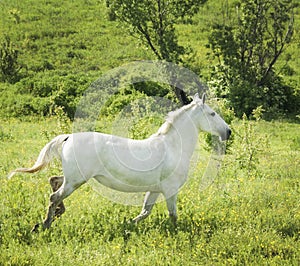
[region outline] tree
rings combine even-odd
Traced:
[[[257,107],[262,105],[266,110],[275,107],[279,109],[284,109],[288,108],[287,98],[292,94],[292,89],[288,86],[284,85],[282,80],[276,72],[274,67],[278,59],[282,54],[285,48],[292,40],[294,20],[293,13],[295,6],[292,0],[241,0],[236,7],[237,13],[237,18],[236,23],[215,24],[209,39],[209,42],[214,54],[219,60],[218,71],[222,71],[222,75],[220,79],[220,73],[214,72],[222,82],[217,91],[217,95],[227,97],[240,116],[244,113],[249,114]]]
[[[157,59],[175,63],[181,63],[182,61],[181,56],[187,52],[185,48],[178,44],[178,39],[176,33],[175,26],[179,21],[190,18],[197,13],[201,5],[208,0],[106,0],[107,4],[113,17],[115,17],[130,26],[132,34],[140,39],[145,45],[151,49]],[[182,104],[188,103],[188,99],[186,95],[181,89],[173,88],[177,97]]]

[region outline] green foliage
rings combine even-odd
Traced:
[[[144,94],[134,89],[128,88],[123,88],[113,95],[106,101],[104,106],[101,109],[100,117],[101,116],[114,116],[118,115],[121,111],[130,105],[130,103],[141,98],[145,96]]]
[[[241,116],[244,112],[248,115],[258,106],[262,105],[267,112],[271,113],[277,110],[281,110],[282,112],[295,111],[295,104],[294,89],[284,83],[282,79],[275,70],[274,66],[286,47],[292,40],[294,21],[293,11],[295,6],[292,0],[286,1],[279,0],[275,1],[259,0],[261,1],[243,0],[238,4],[236,4],[237,12],[237,18],[235,22],[230,21],[224,24],[218,23],[214,25],[212,33],[210,34],[209,41],[214,54],[219,59],[219,66],[212,71],[212,78],[216,80],[217,90],[217,95],[227,97],[238,115]],[[286,65],[291,57],[286,57]]]
[[[177,36],[175,33],[175,25],[180,19],[191,18],[199,9],[200,5],[204,3],[207,0],[199,0],[195,1],[185,0],[175,0],[171,1],[159,0],[144,0],[140,1],[128,0],[107,0],[106,2],[111,14],[112,14],[120,20],[130,26],[133,34],[139,37],[144,44],[152,50],[152,51],[159,60],[164,60],[176,63],[180,62],[180,58],[186,51],[183,46],[179,45]]]
[[[141,92],[149,96],[165,97],[169,92],[167,85],[157,83],[149,81],[145,82],[141,82],[132,84],[132,87],[136,90]]]
[[[18,55],[19,51],[18,51],[11,42],[10,36],[6,35],[5,35],[3,40],[2,41],[0,49],[0,81],[13,83],[17,81],[19,78],[18,74],[20,70],[21,67],[18,61]]]
[[[151,97],[132,88],[124,88],[110,98],[105,104],[100,113],[99,119],[97,122],[97,131],[99,131],[135,139],[144,139],[155,133],[164,120],[164,116],[168,113],[171,100],[166,100],[161,97]]]
[[[4,118],[21,117],[33,115],[37,115],[42,116],[47,114],[49,109],[49,100],[46,98],[36,97],[29,94],[23,94],[25,95],[20,94],[17,87],[11,85],[7,85],[2,87],[1,93],[0,110],[0,116]]]
[[[151,98],[143,98],[139,101],[134,101],[131,105],[131,118],[133,122],[129,130],[129,137],[135,139],[144,139],[148,137],[152,134],[154,134],[159,127],[164,121],[162,114],[163,114],[162,110],[159,110],[158,106],[155,106],[156,103],[153,100],[151,103]]]
[[[0,141],[11,141],[13,140],[12,133],[10,132],[6,132],[6,130],[0,127]]]
[[[38,74],[34,77],[29,77],[25,78],[13,85],[3,85],[0,98],[1,102],[0,104],[1,108],[0,112],[1,116],[10,117],[16,117],[30,115],[42,115],[42,116],[54,114],[54,109],[57,107],[62,107],[67,115],[71,118],[73,118],[77,105],[78,99],[89,85],[89,78],[85,75],[71,75],[73,74],[61,75],[55,74],[51,71]]]

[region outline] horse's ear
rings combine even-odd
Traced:
[[[206,98],[206,93],[203,93],[202,98],[202,102],[204,105]]]
[[[195,101],[200,100],[199,95],[197,92],[193,97],[194,102]]]

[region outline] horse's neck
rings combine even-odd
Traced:
[[[180,148],[187,154],[185,155],[191,156],[195,148],[197,141],[198,137],[198,133],[199,133],[195,123],[193,122],[192,117],[190,114],[186,113],[179,118],[174,121],[171,126],[169,131],[168,132],[165,136],[167,141],[168,141],[173,145],[180,146]]]

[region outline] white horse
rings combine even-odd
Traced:
[[[77,133],[57,136],[42,149],[36,162],[33,167],[16,169],[11,173],[10,178],[17,172],[33,173],[42,169],[55,157],[61,158],[64,177],[50,177],[50,183],[53,189],[53,193],[50,197],[50,203],[47,216],[43,223],[43,228],[49,228],[54,218],[62,214],[65,210],[63,200],[70,195],[73,191],[92,178],[110,188],[124,192],[146,192],[142,212],[132,221],[137,222],[147,217],[150,213],[154,204],[161,192],[165,197],[169,214],[175,223],[177,218],[176,209],[176,200],[179,189],[187,179],[189,165],[192,154],[195,148],[200,129],[219,136],[221,140],[227,140],[231,133],[230,128],[218,114],[205,104],[205,93],[200,100],[197,93],[190,104],[170,113],[165,121],[155,134],[144,140],[134,140],[111,135],[93,132]]]

